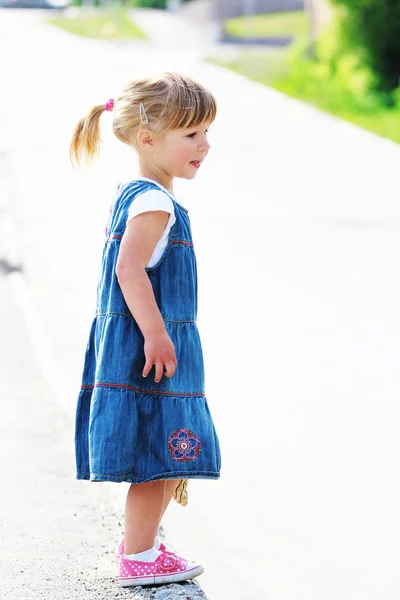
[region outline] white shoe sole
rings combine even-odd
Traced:
[[[119,582],[122,587],[150,585],[161,584],[165,584],[183,581],[194,578],[200,575],[204,572],[204,568],[200,565],[184,572],[161,575],[153,575],[145,577],[135,577],[119,578]]]

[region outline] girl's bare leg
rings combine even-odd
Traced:
[[[134,554],[146,551],[154,546],[154,541],[162,517],[170,501],[180,480],[159,480],[140,484],[132,484],[129,488],[126,501],[125,522],[125,554]]]

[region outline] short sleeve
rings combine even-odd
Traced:
[[[127,223],[128,221],[136,216],[145,212],[154,211],[164,211],[170,213],[169,219],[165,229],[164,234],[170,230],[176,219],[175,214],[174,205],[170,197],[164,192],[160,190],[150,190],[137,196],[131,204],[128,211]]]

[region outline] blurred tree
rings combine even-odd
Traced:
[[[166,0],[135,0],[135,5],[139,7],[152,8],[165,9],[166,7]]]
[[[400,0],[331,0],[333,4],[344,7],[341,19],[341,28],[344,39],[349,46],[358,48],[363,63],[371,69],[377,78],[377,87],[381,92],[390,93],[399,86],[400,76]]]

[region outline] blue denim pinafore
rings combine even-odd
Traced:
[[[95,481],[106,481],[138,483],[162,479],[219,478],[220,458],[219,444],[204,392],[204,370],[201,343],[196,323],[197,309],[197,270],[188,212],[170,196],[174,204],[176,220],[170,231],[167,248],[156,265],[146,270],[152,286],[157,304],[165,323],[166,329],[174,345],[178,364],[173,378],[162,377],[159,383],[154,382],[155,366],[145,379],[142,375],[145,361],[143,336],[125,301],[116,276],[116,266],[120,244],[126,225],[129,206],[138,195],[152,189],[160,189],[157,184],[147,180],[136,180],[120,186],[109,219],[97,292],[97,310],[91,329],[85,357],[82,385],[77,404],[75,439],[77,478]]]

